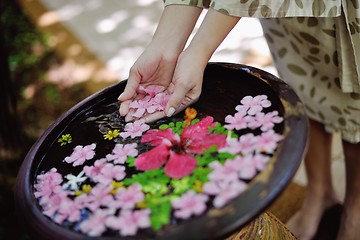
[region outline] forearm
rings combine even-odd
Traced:
[[[186,43],[195,25],[198,18],[201,13],[202,9],[197,7],[184,5],[167,5],[164,10],[152,40],[151,44],[161,48],[167,51],[173,51],[179,53],[183,50]]]
[[[226,15],[218,12],[210,8],[205,18],[196,34],[186,50],[187,54],[189,54],[194,57],[205,66],[212,55],[224,39],[237,23],[240,19],[239,17],[235,17]]]

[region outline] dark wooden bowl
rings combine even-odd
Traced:
[[[176,225],[166,226],[161,230],[140,238],[159,239],[211,239],[222,238],[234,232],[256,217],[273,202],[291,180],[299,166],[303,157],[307,142],[308,129],[307,120],[302,103],[292,89],[285,83],[271,74],[253,67],[242,65],[226,63],[209,63],[205,71],[202,95],[199,100],[194,106],[200,113],[213,116],[217,121],[223,121],[226,115],[234,113],[235,107],[244,96],[266,94],[273,104],[271,108],[278,111],[285,121],[275,130],[284,136],[272,158],[264,171],[257,175],[249,184],[248,189],[221,209],[211,209],[202,215],[180,223]],[[75,129],[81,132],[77,137],[85,141],[92,138],[91,129],[83,125],[85,119],[92,116],[96,116],[107,110],[111,104],[117,102],[117,98],[127,84],[125,80],[88,97],[65,113],[47,129],[33,146],[27,155],[19,171],[16,188],[16,205],[18,216],[36,239],[86,239],[90,237],[56,224],[43,214],[34,195],[34,183],[36,175],[45,169],[49,170],[52,166],[60,168],[60,163],[48,160],[52,155],[67,156],[60,152],[51,152],[52,146],[58,144],[57,139],[63,134]],[[115,237],[100,237],[96,239],[115,239]]]

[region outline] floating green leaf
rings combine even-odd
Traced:
[[[158,196],[163,194],[167,192],[168,191],[167,184],[169,183],[170,179],[169,177],[165,175],[164,171],[161,169],[157,169],[155,170],[151,170],[132,175],[131,178],[128,178],[124,180],[124,184],[127,186],[137,183],[141,184],[144,192],[153,194],[154,195]]]
[[[193,177],[188,176],[180,179],[172,179],[171,181],[171,185],[173,188],[173,193],[177,195],[181,195],[191,188],[194,184],[196,179]]]
[[[152,213],[150,217],[150,221],[151,225],[154,230],[159,230],[161,229],[163,225],[167,224],[170,222],[171,214],[171,201],[169,197],[167,197],[157,198],[151,197],[146,199],[147,205],[149,209],[150,209]]]
[[[212,170],[211,168],[207,168],[199,167],[195,169],[192,176],[197,180],[203,183],[207,182],[209,181],[208,176],[208,175]]]
[[[58,139],[58,141],[60,144],[60,146],[62,146],[72,142],[72,138],[70,134],[65,134],[61,136],[62,137]]]
[[[169,128],[170,127],[166,124],[162,124],[159,126],[159,130],[165,130]]]
[[[134,167],[135,165],[136,158],[132,157],[128,157],[126,161],[126,163],[127,163],[129,167]]]

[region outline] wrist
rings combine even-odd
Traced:
[[[199,49],[194,48],[194,49],[189,46],[189,47],[184,50],[181,54],[179,58],[181,58],[182,61],[185,62],[191,63],[192,68],[205,69],[206,66],[211,56],[212,55],[209,56],[208,54],[204,54],[204,52],[199,51]]]
[[[202,9],[197,7],[185,5],[167,5],[164,10],[159,23],[152,40],[151,45],[158,47],[167,51],[178,53],[182,52],[189,37],[202,10]]]
[[[187,49],[191,53],[199,58],[204,62],[206,59],[206,63],[210,59],[212,55],[227,35],[229,33],[239,20],[241,18],[226,15],[218,12],[212,9],[210,9],[207,14],[199,29],[192,40]]]

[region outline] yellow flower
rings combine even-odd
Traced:
[[[196,180],[192,188],[194,190],[199,193],[203,192],[202,187],[203,187],[203,183],[201,181],[197,180]]]
[[[83,186],[82,184],[82,190],[77,190],[75,193],[76,196],[78,196],[84,193],[87,194],[91,192],[92,187],[88,184],[84,184]]]
[[[124,183],[123,182],[119,182],[113,181],[111,182],[111,186],[113,186],[113,188],[110,193],[114,195],[115,195],[117,191],[119,188],[123,188],[124,187]]]
[[[113,130],[115,131],[109,130],[107,134],[104,135],[104,139],[107,140],[105,139],[112,140],[114,138],[118,137],[120,132],[119,130]]]
[[[143,201],[136,204],[137,209],[138,208],[146,208],[147,207],[146,202]]]

